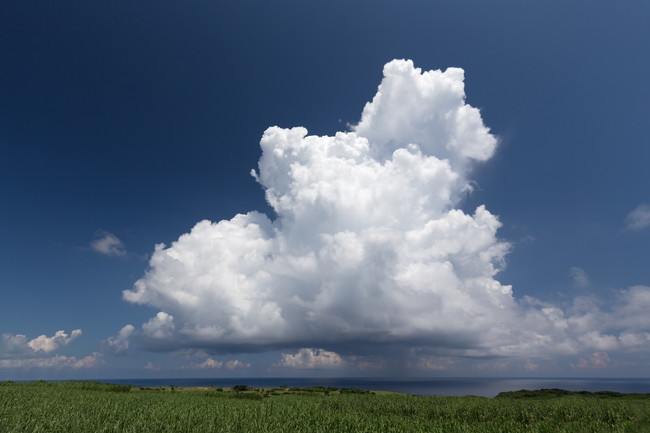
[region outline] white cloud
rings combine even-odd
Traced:
[[[110,336],[106,341],[106,346],[109,352],[113,354],[121,354],[125,352],[129,347],[129,341],[131,337],[135,331],[135,326],[128,324],[121,329],[116,336]]]
[[[6,333],[2,335],[2,343],[0,346],[0,355],[10,355],[21,354],[34,351],[28,346],[28,340],[26,336],[21,334],[15,335]]]
[[[570,270],[571,276],[575,284],[579,287],[584,287],[588,285],[590,281],[589,276],[585,270],[579,267],[571,267]]]
[[[37,352],[42,351],[46,353],[54,351],[63,346],[67,345],[82,334],[80,328],[72,331],[70,335],[69,335],[62,330],[56,332],[54,336],[48,338],[46,335],[42,335],[28,342],[27,344],[33,351]]]
[[[498,142],[483,123],[479,111],[465,103],[462,69],[422,72],[409,61],[395,60],[384,66],[384,78],[374,99],[365,106],[360,123],[350,132],[339,132],[333,136],[310,136],[305,128],[267,128],[261,140],[262,153],[258,173],[253,171],[277,217],[274,221],[259,212],[250,212],[217,222],[201,221],[169,246],[157,244],[146,274],[122,295],[126,301],[156,307],[160,312],[141,327],[140,340],[161,351],[194,348],[227,352],[320,347],[318,354],[378,350],[394,344],[433,348],[436,356],[533,356],[552,353],[573,354],[609,335],[606,326],[591,316],[609,314],[597,309],[570,316],[557,307],[528,298],[516,301],[510,287],[494,279],[503,266],[510,245],[497,239],[500,220],[482,205],[469,214],[454,207],[470,188],[469,177],[473,163],[490,159]],[[280,361],[287,365],[315,355],[312,349],[304,349]],[[596,333],[591,341],[580,341],[576,329],[587,327]]]
[[[5,369],[59,368],[71,368],[76,369],[93,367],[101,362],[102,354],[95,352],[82,358],[60,355],[52,355],[53,352],[66,346],[82,334],[81,329],[76,329],[69,334],[62,330],[57,331],[52,337],[41,335],[31,340],[24,335],[3,334],[0,343],[0,368]]]
[[[126,256],[126,251],[123,243],[121,240],[111,233],[103,231],[99,231],[98,233],[100,237],[94,240],[90,243],[92,249],[97,252],[109,256]]]
[[[225,363],[225,368],[229,369],[230,370],[240,369],[249,368],[251,367],[251,365],[238,360],[230,360]]]
[[[93,352],[92,354],[85,357],[77,360],[76,358],[72,357],[69,358],[72,364],[72,368],[91,368],[102,362],[101,360],[103,356],[102,354],[97,352]]]
[[[368,139],[372,144],[372,155],[381,160],[390,159],[394,151],[401,148],[406,144],[416,143],[426,155],[434,155],[440,159],[448,159],[456,172],[472,159],[482,161],[489,159],[494,152],[497,141],[483,123],[478,109],[465,104],[464,81],[464,71],[459,68],[449,68],[445,71],[435,70],[423,72],[410,61],[392,61],[384,66],[384,78],[373,100],[365,105],[360,123],[354,129],[359,135]]]
[[[0,368],[11,369],[56,368],[70,368],[74,369],[91,368],[95,366],[101,362],[102,354],[95,352],[81,359],[71,356],[56,355],[51,357],[31,358],[7,359],[0,359]]]
[[[21,334],[2,334],[2,340],[0,340],[0,357],[18,357],[22,356],[37,357],[54,351],[69,344],[82,334],[81,329],[76,329],[69,334],[62,330],[55,332],[53,336],[41,335],[31,340],[25,335]]]
[[[218,369],[225,368],[231,370],[250,368],[251,365],[238,360],[221,361],[213,359],[212,357],[208,357],[204,362],[197,364],[192,364],[188,367],[183,368],[196,369]]]
[[[633,230],[639,230],[644,229],[650,226],[650,205],[642,204],[629,213],[625,221],[627,228]]]
[[[32,356],[41,353],[50,353],[62,347],[66,346],[82,334],[81,329],[77,329],[68,334],[62,330],[57,331],[53,336],[49,337],[45,335],[41,335],[31,340],[24,335],[20,334],[15,335],[9,334],[3,334],[0,346],[0,356],[19,355],[27,355]]]
[[[620,342],[621,346],[631,351],[647,350],[650,345],[650,332],[622,332],[618,338]]]
[[[610,350],[647,351],[650,346],[650,315],[646,312],[650,311],[650,287],[638,285],[618,292],[618,297],[607,309],[603,309],[593,300],[586,298],[576,298],[573,308],[567,321],[568,332],[574,336],[577,347],[587,350],[592,349],[600,351]]]
[[[303,348],[294,353],[283,353],[280,361],[277,366],[279,367],[301,369],[333,369],[345,367],[346,363],[337,353],[315,348]]]
[[[223,362],[215,360],[211,358],[207,358],[203,363],[197,365],[195,368],[202,369],[206,369],[221,368],[223,364]]]
[[[608,322],[609,327],[627,330],[633,332],[646,331],[650,330],[650,314],[647,313],[650,311],[650,287],[646,286],[638,285],[619,292],[619,298],[613,309]]]
[[[591,349],[604,350],[613,350],[619,348],[619,341],[617,337],[613,335],[602,334],[597,331],[592,331],[582,335],[578,336],[577,340],[584,346]]]
[[[146,335],[152,338],[159,339],[164,339],[169,337],[173,334],[174,328],[174,317],[164,312],[160,312],[148,321],[142,327]]]

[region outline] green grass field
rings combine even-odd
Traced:
[[[343,392],[325,388],[297,389],[218,390],[214,388],[168,388],[141,389],[89,382],[0,382],[0,432],[94,433],[105,432],[306,432],[426,432],[430,433],[517,432],[650,432],[650,399],[638,396],[580,395],[504,395],[498,398],[466,397],[427,397],[385,393],[364,394],[349,390]]]

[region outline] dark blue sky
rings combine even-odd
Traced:
[[[330,135],[358,122],[364,105],[375,94],[384,64],[393,59],[410,59],[423,70],[463,67],[468,103],[480,109],[484,122],[501,141],[494,157],[471,173],[477,189],[460,204],[467,213],[482,203],[504,223],[496,236],[513,244],[506,269],[495,278],[513,286],[515,299],[527,295],[568,308],[575,296],[594,296],[605,306],[631,285],[650,285],[649,248],[650,228],[626,229],[626,217],[637,207],[650,202],[650,121],[649,2],[633,1],[617,4],[605,1],[412,1],[398,2],[213,1],[5,2],[0,7],[0,170],[0,333],[33,337],[81,328],[84,335],[60,352],[78,358],[101,350],[102,342],[129,322],[138,327],[158,310],[125,302],[121,295],[145,274],[155,243],[171,243],[202,219],[217,221],[256,209],[274,217],[262,190],[249,173],[260,157],[259,140],[267,126],[305,126],[311,134]],[[154,358],[143,348],[123,357],[104,354],[102,366],[82,372],[87,376],[142,375],[141,365]],[[90,243],[108,232],[120,239],[127,254],[112,257],[94,252]],[[45,377],[83,373],[33,368],[29,370],[0,369],[0,377]],[[181,357],[155,354],[158,363],[173,366]],[[588,280],[584,285],[573,280],[571,268],[581,268]],[[265,366],[249,356],[255,374],[265,374]],[[573,360],[548,371],[565,373],[580,356]],[[637,372],[648,372],[647,357],[637,365]]]

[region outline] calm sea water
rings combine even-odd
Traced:
[[[284,385],[291,387],[331,386],[336,387],[350,387],[368,390],[381,390],[420,395],[456,396],[461,395],[471,395],[493,397],[500,392],[526,389],[559,388],[577,391],[612,391],[626,393],[650,393],[650,378],[629,379],[613,378],[609,379],[595,378],[410,378],[406,379],[368,378],[187,378],[141,379],[123,379],[101,380],[107,382],[145,387],[162,386],[205,386],[228,387],[241,384],[253,387],[276,387]]]

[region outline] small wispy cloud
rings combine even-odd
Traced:
[[[43,358],[0,359],[0,369],[21,369],[44,368],[70,368],[74,369],[91,368],[102,362],[102,353],[93,352],[92,354],[81,358],[77,358],[73,356],[67,356],[59,355]]]
[[[212,358],[208,358],[202,363],[195,366],[195,368],[202,369],[217,369],[222,367],[223,366],[223,362],[216,360]]]
[[[522,237],[521,237],[519,241],[520,244],[530,244],[535,242],[536,240],[536,238],[534,236],[530,235],[526,235]]]
[[[526,360],[526,361],[523,366],[523,370],[524,369],[528,371],[538,371],[540,367],[540,365],[529,360]]]
[[[589,276],[585,270],[579,267],[570,267],[570,273],[573,280],[576,286],[581,287],[586,287],[590,282]]]
[[[645,204],[641,204],[628,214],[625,220],[626,228],[633,230],[639,230],[644,229],[650,227],[650,205]]]
[[[94,240],[90,243],[92,250],[103,255],[120,257],[126,255],[126,250],[122,241],[112,233],[100,230],[97,233],[98,238]]]
[[[245,368],[250,368],[251,366],[250,364],[237,360],[230,360],[225,363],[225,368],[232,370],[236,369]]]
[[[607,352],[593,352],[589,358],[580,358],[577,364],[572,364],[572,367],[580,369],[591,368],[606,368],[611,365],[611,361]]]
[[[145,370],[155,371],[159,371],[160,369],[160,367],[155,366],[152,362],[148,362],[141,368]]]
[[[118,355],[123,353],[127,350],[129,346],[129,342],[130,338],[135,331],[135,326],[128,324],[119,331],[117,335],[109,337],[104,343],[108,351],[113,354]]]

